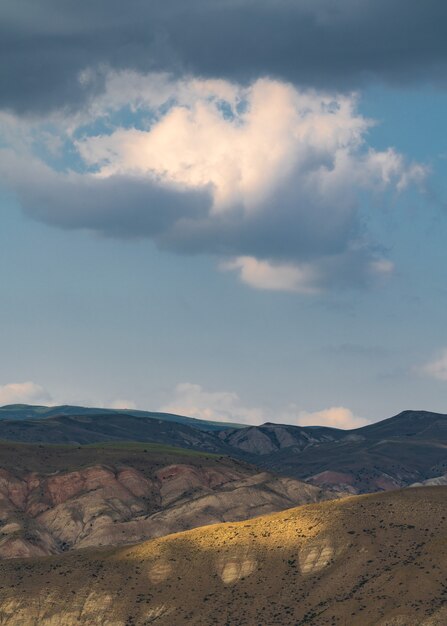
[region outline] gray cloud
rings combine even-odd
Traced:
[[[88,175],[58,173],[37,162],[24,164],[11,157],[7,173],[9,187],[16,192],[24,212],[33,218],[53,226],[65,229],[85,229],[110,237],[129,238],[150,237],[156,239],[168,231],[180,220],[204,217],[207,213],[211,204],[211,197],[208,189],[191,190],[164,185],[151,180],[124,175],[103,179]]]
[[[0,9],[0,106],[20,112],[44,112],[57,107],[75,108],[103,88],[103,68],[132,69],[142,72],[159,70],[244,81],[267,75],[289,80],[297,84],[334,88],[352,88],[371,78],[400,83],[423,79],[445,83],[447,59],[447,39],[445,35],[447,4],[442,0],[411,2],[407,0],[301,0],[188,0],[143,1],[93,0],[86,2],[50,0],[3,0]],[[79,82],[78,74],[87,68],[95,69],[90,81]]]
[[[104,179],[87,174],[59,173],[36,161],[32,164],[25,165],[12,156],[8,175],[10,186],[17,194],[24,212],[34,219],[65,229],[87,229],[105,236],[124,238],[150,237],[156,239],[160,246],[177,252],[189,254],[204,253],[221,256],[249,255],[287,260],[310,260],[324,255],[335,256],[345,252],[355,234],[360,237],[360,228],[354,211],[344,211],[338,220],[331,215],[332,205],[310,197],[294,197],[285,203],[279,192],[273,200],[277,209],[273,212],[265,208],[248,217],[241,209],[218,215],[210,213],[212,201],[211,190],[206,187],[193,189],[163,184],[151,179],[127,175],[115,175]],[[356,255],[360,258],[365,250],[357,250]],[[292,194],[289,188],[286,195]]]
[[[56,172],[38,162],[25,165],[11,157],[8,175],[9,185],[16,193],[24,212],[32,218],[58,228],[87,230],[106,237],[121,238],[151,238],[159,247],[181,254],[206,254],[223,258],[230,258],[249,255],[269,262],[311,263],[318,275],[310,281],[312,289],[365,287],[378,278],[371,265],[380,255],[371,242],[361,240],[360,226],[356,222],[356,215],[348,213],[338,227],[329,232],[321,229],[321,220],[330,220],[330,207],[323,204],[313,206],[313,219],[308,219],[309,204],[305,199],[295,200],[295,214],[288,205],[282,211],[280,201],[274,221],[268,211],[258,213],[248,218],[236,210],[229,215],[217,216],[210,214],[212,196],[209,188],[194,190],[169,186],[146,178],[124,175],[101,178],[86,174]]]

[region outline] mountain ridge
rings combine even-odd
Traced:
[[[0,420],[0,439],[13,441],[84,445],[108,442],[131,441],[147,442],[239,458],[264,470],[306,481],[322,488],[342,492],[361,493],[400,488],[442,476],[447,470],[447,415],[425,411],[411,411],[407,410],[385,420],[347,431],[325,427],[306,427],[271,423],[241,428],[228,428],[216,431],[198,429],[190,425],[142,416],[135,417],[126,413],[67,415],[28,420]]]
[[[0,406],[0,420],[5,419],[22,420],[37,419],[73,415],[104,415],[123,414],[135,417],[146,417],[179,423],[193,426],[201,430],[220,430],[226,427],[238,428],[244,426],[239,424],[231,422],[220,422],[202,419],[171,413],[156,411],[149,411],[125,408],[117,409],[99,407],[89,407],[73,405],[57,405],[53,406],[41,405],[14,404]]]

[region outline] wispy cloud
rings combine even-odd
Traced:
[[[430,361],[417,368],[417,371],[421,374],[437,380],[447,381],[447,348],[444,348]]]

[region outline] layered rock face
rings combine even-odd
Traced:
[[[39,556],[63,552],[71,549],[132,543],[220,521],[239,520],[309,502],[314,502],[326,497],[320,489],[293,479],[276,477],[230,460],[208,460],[194,464],[183,457],[179,463],[146,465],[135,467],[130,464],[132,460],[127,454],[127,463],[97,464],[66,472],[60,471],[53,473],[15,471],[11,468],[0,470],[0,558]]]

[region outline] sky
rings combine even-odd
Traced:
[[[446,256],[447,74],[446,4],[440,0],[410,3],[399,0],[203,0],[128,1],[3,0],[0,13],[0,403],[75,404],[171,411],[203,418],[257,424],[268,421],[353,428],[412,408],[447,412]]]

